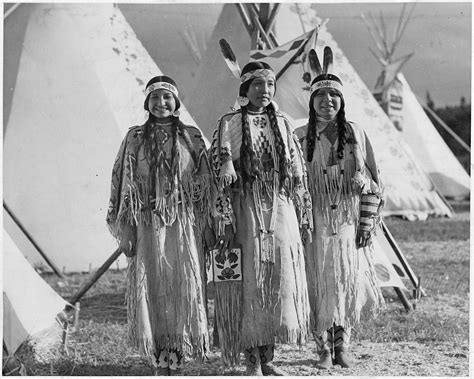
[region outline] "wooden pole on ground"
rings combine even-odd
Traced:
[[[82,287],[69,301],[70,304],[74,304],[78,302],[82,297],[90,288],[105,272],[115,260],[119,257],[122,251],[119,247],[115,251],[104,263],[86,282]],[[73,307],[69,305],[66,306],[66,310],[70,310]]]
[[[397,287],[393,287],[393,288],[398,296],[404,307],[407,312],[409,312],[414,309],[413,308],[412,304],[409,301],[402,289]]]
[[[419,286],[419,282],[418,278],[413,271],[401,251],[394,239],[392,235],[383,221],[382,221],[381,225],[384,233],[389,243],[393,249],[396,255],[403,267],[408,276],[415,288],[419,288],[420,293],[424,296],[426,296],[425,291]]]

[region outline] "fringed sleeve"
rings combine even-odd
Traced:
[[[293,197],[300,228],[304,227],[313,230],[313,220],[311,196],[309,192],[306,164],[298,136],[293,129],[288,121],[285,117],[285,122],[287,126],[288,140],[292,172],[294,184]]]
[[[232,191],[231,184],[237,180],[237,174],[235,170],[233,162],[236,158],[234,154],[239,151],[236,147],[241,140],[235,130],[241,130],[241,128],[230,127],[236,123],[236,116],[241,116],[238,114],[231,114],[229,119],[228,114],[219,120],[217,129],[214,134],[212,144],[210,150],[210,161],[214,179],[214,184],[211,209],[212,217],[215,219],[213,224],[216,235],[223,235],[225,230],[225,225],[235,225],[235,218],[232,206]]]
[[[209,211],[211,200],[211,171],[205,142],[200,130],[192,126],[186,126],[186,132],[183,137],[190,140],[185,142],[192,150],[193,159],[195,163],[195,167],[192,173],[192,179],[183,181],[183,185],[186,186],[186,191],[189,195],[193,203],[193,208],[198,232],[201,236],[206,224],[212,225]]]
[[[121,237],[121,233],[123,225],[126,222],[125,215],[130,212],[127,211],[130,206],[130,200],[126,193],[126,170],[127,164],[126,160],[128,155],[128,151],[130,142],[131,129],[123,140],[121,144],[115,160],[112,172],[111,187],[109,205],[106,220],[109,229],[114,238],[120,243]]]

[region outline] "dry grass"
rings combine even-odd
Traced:
[[[468,376],[469,282],[469,213],[459,213],[454,219],[431,219],[425,222],[410,222],[392,218],[385,221],[414,270],[421,278],[428,296],[423,298],[414,311],[407,314],[392,289],[383,289],[388,308],[374,321],[363,322],[354,333],[352,346],[357,365],[351,370],[334,369],[330,375],[391,375]],[[79,326],[69,334],[68,354],[63,352],[48,364],[36,364],[27,368],[30,375],[125,376],[132,375],[145,376],[152,375],[152,369],[126,342],[125,271],[109,270],[89,291],[81,302]],[[292,375],[325,375],[314,368],[315,354],[314,342],[300,349],[286,345],[278,346],[274,362]],[[184,375],[243,375],[243,366],[228,370],[221,366],[218,351],[213,348],[206,362],[194,362],[186,366]],[[87,274],[69,274],[65,283],[52,276],[46,276],[47,280],[65,299],[73,295],[87,278]]]

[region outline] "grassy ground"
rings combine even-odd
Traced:
[[[410,222],[395,218],[385,219],[387,224],[413,269],[422,278],[422,284],[428,296],[421,299],[412,312],[407,314],[391,287],[383,290],[387,303],[386,310],[375,320],[365,320],[355,331],[352,343],[352,355],[356,364],[350,369],[333,368],[330,372],[322,372],[313,367],[316,359],[314,342],[300,348],[287,345],[278,345],[274,363],[287,371],[289,375],[321,375],[390,376],[468,376],[469,288],[469,213],[463,210],[453,219],[432,219],[422,222]],[[35,364],[27,367],[29,375],[125,376],[130,375],[143,376],[152,375],[152,369],[126,342],[126,311],[124,302],[125,271],[109,270],[89,291],[81,301],[80,319],[77,328],[71,330],[68,339],[68,353],[58,354],[56,358],[47,364]],[[191,362],[184,370],[184,375],[242,375],[244,370],[242,366],[231,369],[221,366],[218,350],[212,349],[206,362]],[[66,299],[76,292],[89,275],[74,274],[68,276],[65,283],[52,276],[45,278]]]

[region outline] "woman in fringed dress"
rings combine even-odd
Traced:
[[[309,299],[310,298],[313,331],[320,357],[316,367],[326,369],[335,364],[349,368],[351,362],[347,352],[352,327],[359,323],[361,316],[372,316],[383,306],[384,302],[377,281],[372,258],[371,234],[378,224],[378,207],[382,197],[382,188],[376,162],[371,144],[365,132],[357,125],[346,120],[342,81],[329,72],[332,67],[332,52],[326,46],[324,57],[325,72],[319,71],[311,86],[308,124],[295,131],[300,140],[307,163],[308,179],[313,204],[314,226],[313,237],[305,244]],[[365,195],[374,201],[372,212],[367,212],[362,204]],[[318,60],[314,66],[321,68]],[[317,56],[309,54],[317,60]]]
[[[275,74],[268,64],[261,62],[250,62],[241,71],[238,103],[241,109],[225,115],[219,120],[211,148],[211,160],[219,190],[214,209],[216,232],[222,248],[240,246],[242,258],[242,304],[234,303],[231,311],[215,308],[222,356],[232,363],[238,360],[240,349],[244,350],[248,375],[284,375],[285,373],[272,364],[275,342],[303,344],[306,340],[309,324],[309,308],[305,272],[304,254],[299,230],[301,225],[295,210],[295,203],[301,215],[305,211],[303,196],[306,188],[304,166],[299,145],[285,116],[276,109],[276,104],[272,101],[276,85]],[[239,293],[227,292],[225,296],[239,297]],[[228,329],[232,317],[237,327]],[[216,284],[216,291],[221,290]]]
[[[201,133],[196,127],[184,125],[179,119],[180,102],[175,82],[167,76],[158,76],[151,79],[146,86],[144,108],[149,114],[148,120],[142,125],[130,128],[120,147],[113,169],[110,201],[107,222],[112,233],[129,259],[127,300],[129,333],[130,341],[143,355],[150,357],[157,375],[175,375],[180,373],[186,355],[203,358],[208,350],[208,331],[203,286],[201,237],[207,221],[203,214],[208,211],[208,201],[210,194],[210,175],[205,144]]]

